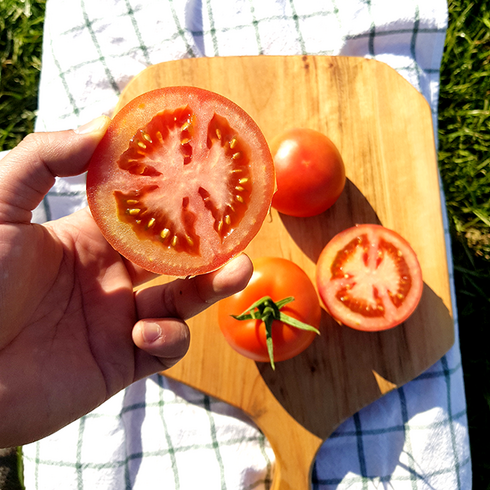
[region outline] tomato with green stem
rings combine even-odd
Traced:
[[[269,210],[275,184],[272,156],[264,136],[252,118],[233,102],[218,94],[194,87],[168,87],[148,92],[134,99],[117,113],[91,159],[87,177],[87,196],[92,215],[108,242],[122,255],[131,261],[152,272],[184,277],[213,271],[241,252],[258,232]]]
[[[277,257],[261,257],[253,261],[254,273],[247,287],[242,291],[230,297],[220,301],[218,308],[218,320],[221,331],[231,347],[244,356],[259,362],[270,362],[274,368],[275,362],[289,359],[303,352],[313,341],[318,334],[321,318],[321,307],[314,285],[304,270],[290,260]]]

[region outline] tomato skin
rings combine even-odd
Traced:
[[[320,214],[332,206],[338,199],[345,185],[345,167],[339,151],[330,139],[322,133],[311,129],[301,128],[292,128],[273,140],[271,146],[276,171],[277,189],[271,205],[280,212],[287,215],[299,217],[308,217]]]
[[[265,138],[256,124],[240,107],[220,95],[194,87],[169,87],[148,92],[134,99],[117,113],[91,159],[87,176],[87,198],[92,215],[106,239],[120,254],[143,268],[156,273],[183,277],[206,273],[217,269],[243,250],[258,232],[270,208],[275,182],[272,157]]]
[[[286,314],[316,328],[320,325],[321,317],[321,308],[317,294],[313,284],[305,272],[298,266],[289,260],[277,257],[262,257],[253,261],[254,265],[254,273],[247,287],[242,291],[230,297],[220,301],[218,307],[218,321],[221,331],[231,347],[244,356],[259,362],[269,362],[269,355],[267,350],[265,324],[260,320],[247,320],[239,321],[229,315],[240,315],[256,301],[265,296],[270,296],[275,303],[289,296],[294,296],[295,300],[283,307],[280,311]],[[316,336],[315,332],[307,331],[292,327],[279,321],[273,321],[272,334],[274,350],[274,361],[280,361],[289,359],[304,351],[312,342]]]
[[[324,248],[317,262],[316,278],[319,294],[327,310],[336,321],[351,328],[366,331],[379,331],[392,328],[404,322],[413,312],[419,303],[423,290],[422,272],[416,255],[409,243],[396,232],[380,225],[362,224],[345,230],[336,235]]]

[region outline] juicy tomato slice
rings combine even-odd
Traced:
[[[148,92],[134,99],[115,116],[91,160],[87,177],[87,196],[92,215],[109,243],[122,255],[143,268],[157,273],[178,276],[190,276],[215,270],[243,250],[259,230],[269,210],[275,183],[272,158],[263,134],[249,115],[231,101],[215,93],[192,87],[169,87]]]
[[[282,308],[281,312],[311,326],[318,328],[321,320],[321,308],[318,296],[314,286],[307,274],[297,265],[289,260],[277,257],[261,257],[254,260],[254,273],[247,287],[240,292],[219,302],[218,309],[218,321],[221,331],[231,347],[244,356],[259,362],[270,362],[266,341],[266,329],[263,320],[236,320],[230,315],[239,315],[245,311],[254,303],[265,296],[270,296],[275,303],[292,295],[295,299]],[[272,329],[272,338],[274,350],[274,361],[281,361],[292,358],[306,349],[313,341],[318,334],[311,331],[298,329],[280,321],[273,320]]]
[[[421,269],[416,255],[409,243],[396,232],[379,225],[365,224],[347,229],[337,235],[326,245],[318,260],[316,280],[320,296],[327,310],[335,320],[347,326],[360,330],[375,331],[393,328],[407,319],[417,307],[423,291],[423,283]]]
[[[336,202],[344,188],[346,179],[344,162],[339,151],[332,141],[323,133],[307,128],[293,128],[274,138],[270,145],[273,156],[276,170],[277,190],[273,198],[272,205],[278,211],[287,215],[299,217],[307,217],[317,215],[324,212]]]

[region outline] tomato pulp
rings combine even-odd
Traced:
[[[336,202],[343,190],[346,181],[345,168],[341,155],[334,143],[324,134],[314,130],[305,128],[293,128],[275,138],[270,145],[275,164],[277,184],[277,190],[273,198],[272,206],[280,212],[287,215],[299,217],[308,217],[320,214],[328,209]]]
[[[234,319],[231,315],[239,315],[244,312],[257,301],[266,296],[270,297],[276,303],[288,297],[294,297],[293,301],[284,306],[280,311],[285,314],[313,327],[318,328],[321,320],[321,308],[318,296],[313,284],[306,273],[297,265],[289,260],[277,257],[261,257],[253,261],[254,267],[254,273],[247,287],[242,291],[219,302],[218,311],[218,323],[223,334],[230,345],[238,352],[248,358],[261,362],[270,362],[266,339],[266,327],[264,321],[255,319],[243,320]],[[272,324],[272,331],[273,355],[274,361],[280,361],[292,358],[306,349],[313,341],[317,334],[314,331],[299,329],[281,321],[274,320]]]
[[[215,270],[243,250],[259,230],[269,210],[275,183],[272,157],[264,137],[255,122],[237,105],[218,94],[192,87],[169,87],[148,92],[136,98],[117,113],[91,159],[87,176],[87,196],[92,215],[107,240],[119,253],[138,265],[156,273],[180,276],[190,276]]]
[[[374,331],[389,329],[405,321],[417,307],[423,291],[423,283],[421,269],[416,255],[409,243],[397,233],[380,225],[364,224],[345,230],[337,235],[326,245],[318,260],[316,280],[320,296],[326,308],[333,318],[345,325],[359,330]]]

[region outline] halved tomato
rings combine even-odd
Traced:
[[[374,331],[389,329],[403,322],[412,314],[419,302],[423,289],[422,272],[416,255],[407,241],[394,231],[379,225],[363,224],[345,230],[337,235],[326,245],[318,260],[316,280],[320,296],[327,310],[335,320],[345,325],[359,330]]]
[[[209,272],[218,268],[244,249],[259,230],[269,210],[274,188],[274,170],[272,158],[265,138],[256,124],[239,106],[220,95],[195,87],[169,87],[148,92],[134,99],[115,116],[91,160],[87,177],[87,193],[89,205],[94,218],[108,242],[121,254],[143,268],[161,274],[188,276]]]

